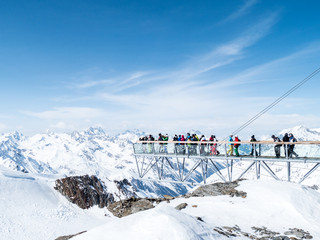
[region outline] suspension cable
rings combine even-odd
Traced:
[[[248,126],[256,120],[261,116],[272,108],[279,103],[288,96],[295,91],[304,84],[320,72],[320,67],[317,69],[308,76],[293,87],[277,99],[272,103],[265,108],[241,126],[239,128],[232,132],[232,136],[233,135],[237,134]]]

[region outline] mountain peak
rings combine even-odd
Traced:
[[[84,132],[85,134],[90,135],[106,135],[105,130],[104,132],[103,128],[98,126],[99,127],[91,127],[85,131]]]

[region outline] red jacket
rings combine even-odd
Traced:
[[[240,142],[239,138],[237,137],[236,136],[234,142]],[[238,147],[240,146],[240,144],[236,144],[233,146]]]

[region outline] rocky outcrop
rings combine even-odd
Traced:
[[[113,215],[121,218],[122,217],[127,216],[131,214],[146,210],[153,208],[154,208],[154,204],[157,204],[166,199],[139,198],[136,198],[132,197],[132,198],[112,203],[108,205],[108,209]]]
[[[242,231],[239,226],[235,225],[237,226],[231,227],[226,226],[220,227],[215,227],[213,230],[217,232],[222,235],[229,237],[227,238],[234,237],[238,237],[246,239],[261,240],[296,240],[313,239],[309,232],[307,232],[301,229],[293,228],[281,234],[281,233],[270,230],[265,227],[254,227],[250,228],[254,231],[254,233],[250,233]]]
[[[209,184],[202,186],[198,188],[192,192],[187,194],[186,197],[195,197],[214,196],[225,195],[229,195],[232,197],[236,196],[237,197],[242,197],[244,198],[248,195],[245,192],[236,190],[235,188],[239,186],[239,181],[241,181],[242,180],[237,180],[237,181],[225,183],[220,183]]]
[[[113,194],[107,192],[106,188],[101,180],[100,180],[95,176],[84,175],[86,176],[78,176],[68,177],[56,180],[54,188],[67,198],[71,202],[78,205],[81,209],[87,209],[95,205],[97,205],[101,208],[108,206],[108,204],[114,202],[114,198]]]
[[[164,195],[164,198],[159,198],[155,199],[149,198],[140,198],[132,197],[126,200],[118,201],[108,205],[108,209],[114,216],[121,217],[127,216],[134,213],[145,210],[153,208],[155,204],[157,204],[163,201],[169,202],[171,200],[176,199],[168,195]],[[229,195],[231,196],[246,197],[247,193],[234,189],[239,186],[238,181],[228,183],[217,183],[205,185],[198,188],[190,194],[184,195],[177,197],[178,198],[200,197],[209,196]],[[187,207],[187,203],[183,203],[176,207],[177,211]]]
[[[187,207],[189,205],[186,203],[182,203],[178,205],[174,208],[177,210],[181,210]]]

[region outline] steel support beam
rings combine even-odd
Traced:
[[[215,173],[225,182],[227,182],[226,178],[224,178],[224,177],[217,166],[216,165],[211,158],[210,161],[215,169],[217,171]]]
[[[184,181],[186,181],[195,170],[201,163],[202,160],[200,158],[194,165],[192,168],[192,170],[191,168],[188,174],[187,174],[183,180]]]
[[[261,162],[264,164],[261,165],[274,179],[279,180],[280,180],[268,165],[263,161]]]
[[[254,161],[247,167],[248,168],[244,170],[246,171],[243,171],[237,179],[239,179],[246,174],[249,169],[255,164],[255,161]]]
[[[299,182],[300,183],[301,183],[313,173],[320,165],[320,163],[317,163],[304,177],[303,176]]]

